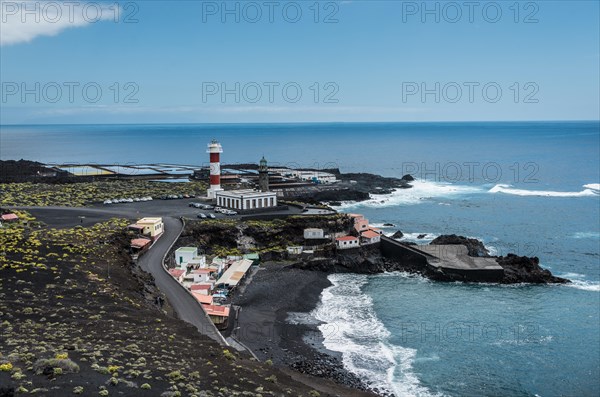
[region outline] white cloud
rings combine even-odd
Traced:
[[[69,28],[82,27],[109,20],[118,22],[122,10],[114,4],[104,4],[97,2],[59,1],[44,1],[20,0],[16,1],[0,0],[0,46],[12,45],[22,43],[27,43],[40,36],[54,36]]]

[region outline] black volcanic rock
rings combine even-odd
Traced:
[[[485,247],[483,243],[479,240],[456,235],[455,233],[451,235],[443,235],[436,238],[429,244],[434,245],[465,245],[468,250],[468,255],[474,257],[489,257],[489,251]]]
[[[399,230],[395,232],[391,237],[391,238],[395,239],[399,239],[403,237],[403,233]]]
[[[422,239],[426,237],[428,235],[426,234],[419,234],[417,237],[417,239]]]
[[[394,224],[390,223],[384,223],[383,226],[386,227],[394,227]]]
[[[410,182],[410,181],[414,181],[415,180],[414,177],[409,174],[407,174],[401,177],[402,180]]]
[[[517,283],[533,283],[537,284],[558,283],[566,283],[570,282],[569,280],[552,275],[550,271],[539,266],[539,257],[532,257],[520,256],[508,253],[507,256],[501,256],[496,259],[497,263],[504,268],[504,272],[505,274],[502,283],[510,284]]]
[[[0,160],[0,183],[40,182],[47,183],[58,183],[71,181],[72,177],[68,172],[55,168],[49,168],[41,163],[22,159],[17,161],[13,160]]]
[[[368,192],[360,191],[356,189],[347,189],[333,190],[312,191],[304,195],[300,194],[296,197],[303,198],[309,198],[317,202],[327,202],[334,201],[338,202],[343,201],[362,201],[367,200],[371,197]]]

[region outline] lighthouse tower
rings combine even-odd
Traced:
[[[259,163],[259,190],[262,192],[268,192],[269,190],[269,179],[268,172],[267,161],[263,156]]]
[[[207,191],[207,197],[210,199],[216,199],[216,192],[223,190],[220,183],[220,155],[223,151],[221,144],[217,140],[212,140],[208,145],[207,153],[211,154],[210,155],[210,187]]]

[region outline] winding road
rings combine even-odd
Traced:
[[[165,227],[165,233],[152,246],[147,252],[138,259],[138,265],[153,276],[156,285],[165,296],[176,312],[179,318],[195,326],[201,333],[222,344],[227,344],[208,316],[201,307],[199,302],[163,268],[164,259],[183,230],[183,220],[170,216],[163,216]],[[155,215],[155,212],[149,213],[125,207],[95,208],[65,207],[13,207],[28,211],[38,219],[52,227],[72,227],[80,224],[86,226],[115,217],[123,217],[132,218]]]
[[[151,248],[143,255],[139,258],[138,263],[142,269],[152,274],[154,278],[156,286],[166,295],[167,299],[176,312],[179,318],[195,326],[201,334],[205,335],[220,343],[225,344],[224,339],[214,325],[208,316],[201,307],[199,302],[178,282],[169,274],[163,269],[163,262],[165,257],[172,246],[178,238],[183,228],[183,223],[181,220],[169,217],[163,218],[165,226],[165,231],[161,238],[155,242]]]

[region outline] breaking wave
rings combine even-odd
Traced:
[[[390,333],[376,315],[371,298],[362,292],[361,287],[367,283],[367,275],[343,274],[333,274],[328,277],[333,285],[323,291],[320,304],[311,314],[323,323],[319,327],[324,339],[323,343],[327,349],[341,353],[344,367],[348,370],[367,382],[368,386],[388,394],[399,396],[431,396],[432,394],[426,387],[422,386],[413,370],[417,350],[394,345],[389,342]]]
[[[369,200],[358,202],[342,202],[341,209],[351,208],[359,206],[370,207],[391,207],[401,205],[413,205],[418,204],[430,199],[441,198],[456,198],[462,196],[473,194],[485,193],[487,191],[482,187],[475,186],[455,185],[450,183],[421,181],[416,180],[409,183],[414,187],[407,189],[397,189],[393,192],[389,194],[372,194]]]
[[[522,196],[530,196],[553,197],[582,197],[599,196],[598,188],[598,184],[592,184],[584,185],[584,190],[577,192],[551,191],[544,191],[520,189],[517,189],[507,184],[498,184],[488,191],[491,193],[501,193]]]
[[[571,283],[565,285],[569,287],[587,291],[593,291],[600,292],[600,282],[594,281],[585,280],[585,275],[578,273],[571,272],[565,273],[560,275],[561,277],[569,279]]]

